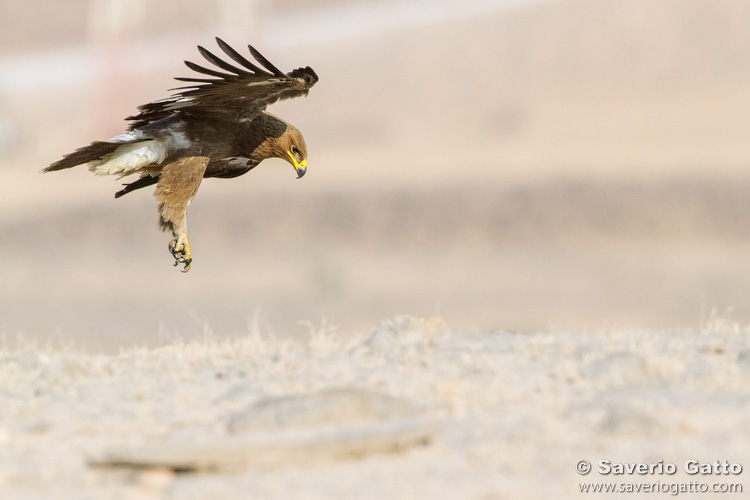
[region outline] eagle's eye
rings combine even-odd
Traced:
[[[293,145],[291,148],[291,152],[295,155],[299,154],[299,149],[295,146]]]

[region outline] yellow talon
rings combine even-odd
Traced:
[[[187,237],[187,234],[183,233],[169,241],[169,247],[170,251],[175,260],[174,266],[178,266],[180,264],[184,264],[183,272],[187,272],[191,269],[192,257]]]

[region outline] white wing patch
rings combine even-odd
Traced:
[[[123,144],[113,153],[101,160],[94,161],[89,164],[89,170],[98,175],[115,175],[124,176],[133,173],[146,166],[163,162],[167,155],[167,147],[159,141],[149,141],[127,144]],[[123,135],[112,139],[111,142],[125,142],[126,136],[131,135],[130,139],[135,138],[133,133]]]
[[[112,138],[107,142],[114,143],[123,143],[114,152],[101,159],[89,163],[89,170],[98,175],[111,175],[126,176],[149,166],[161,164],[171,153],[187,152],[192,144],[180,127],[176,125],[158,136],[146,141],[131,142],[148,137],[140,130],[135,130]]]
[[[134,130],[136,131],[131,131],[117,136],[110,139],[108,142],[113,143],[125,143],[130,142],[134,140],[141,139],[144,137],[142,132],[139,130]]]

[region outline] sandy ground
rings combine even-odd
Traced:
[[[567,332],[528,335],[499,330],[469,335],[452,329],[440,318],[423,319],[401,316],[383,322],[369,334],[344,340],[324,328],[311,331],[307,340],[283,341],[254,332],[234,340],[206,339],[169,345],[156,349],[131,349],[112,356],[47,351],[36,346],[0,351],[0,490],[7,499],[145,499],[267,498],[272,499],[390,498],[479,499],[581,498],[580,483],[660,483],[741,484],[747,492],[747,469],[750,465],[750,435],[746,424],[750,416],[750,331],[715,317],[700,330]],[[615,463],[676,464],[675,474],[602,475],[599,463],[606,460]],[[746,469],[742,475],[688,475],[683,468],[688,460],[739,464]],[[575,472],[579,460],[588,460],[594,468],[587,476]],[[688,498],[716,498],[711,495],[691,494]]]

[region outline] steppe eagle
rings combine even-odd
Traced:
[[[217,37],[218,47],[238,65],[231,64],[198,45],[199,54],[220,70],[207,68],[185,60],[186,66],[202,75],[198,77],[175,78],[190,85],[171,90],[178,91],[170,97],[139,106],[139,114],[126,118],[130,123],[126,133],[106,141],[96,141],[69,154],[42,170],[49,173],[87,163],[94,174],[122,177],[138,173],[140,177],[115,194],[116,198],[135,190],[155,184],[161,228],[172,232],[173,238],[168,245],[176,265],[184,264],[183,273],[191,269],[192,257],[187,236],[187,207],[195,196],[203,178],[233,178],[246,173],[265,159],[276,157],[286,160],[295,168],[298,179],[305,174],[307,166],[307,150],[304,138],[298,129],[281,119],[266,112],[266,107],[276,101],[306,95],[319,78],[309,66],[284,74],[250,45],[249,50],[257,64],[250,61]]]

